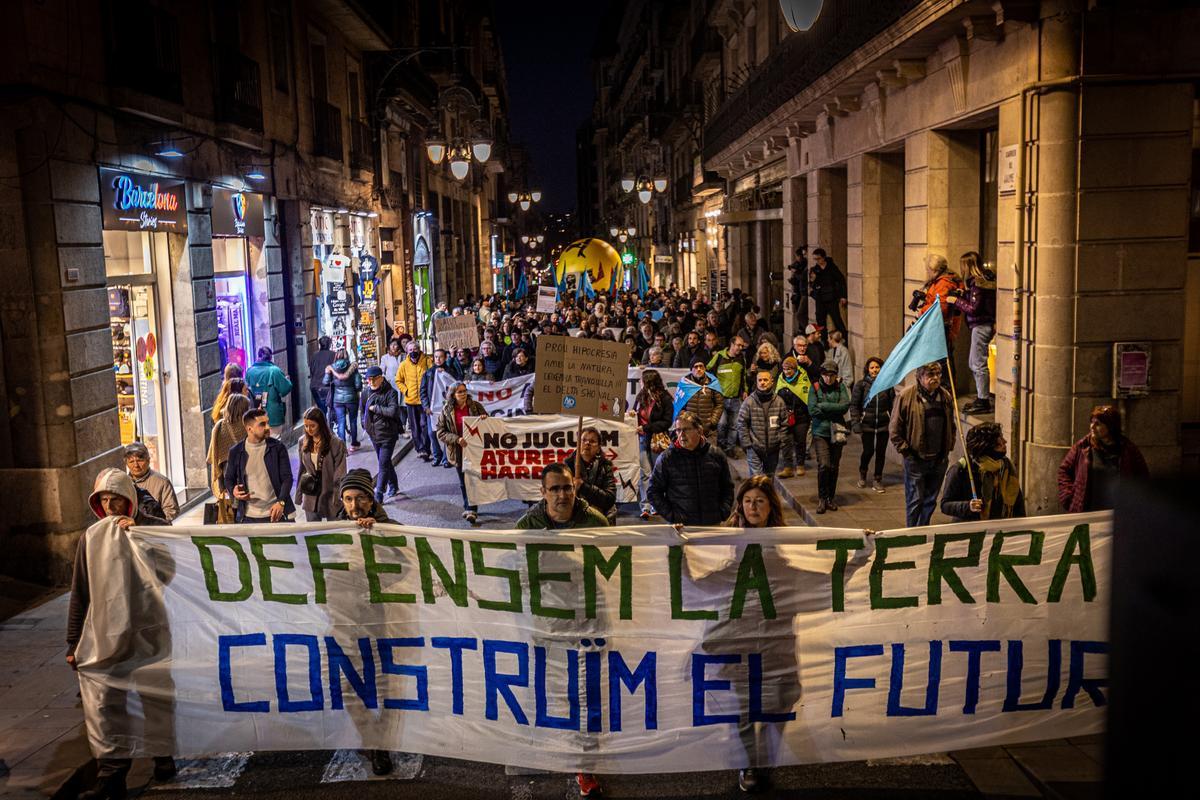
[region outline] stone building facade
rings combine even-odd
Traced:
[[[414,216],[429,213],[463,246],[434,248],[440,260],[434,298],[491,288],[490,247],[503,175],[498,158],[460,183],[425,158],[424,136],[437,126],[455,133],[438,102],[442,88],[468,83],[502,152],[507,108],[499,52],[486,13],[458,13],[460,4],[397,3],[372,16],[353,3],[284,0],[240,5],[219,0],[182,4],[142,0],[118,4],[98,0],[68,6],[23,4],[8,17],[10,47],[0,56],[9,86],[0,131],[0,391],[7,413],[0,431],[0,492],[8,499],[0,528],[5,574],[60,582],[68,576],[77,535],[94,519],[85,502],[95,476],[104,467],[121,466],[120,445],[134,438],[148,442],[156,469],[168,474],[185,504],[204,499],[209,481],[206,453],[212,406],[227,362],[250,364],[264,345],[297,387],[288,404],[285,439],[309,403],[307,363],[326,329],[322,315],[330,301],[319,278],[331,254],[346,255],[348,292],[364,272],[377,276],[377,323],[348,340],[356,347],[387,329],[410,330],[417,323],[412,274]],[[461,61],[418,53],[475,53]]]

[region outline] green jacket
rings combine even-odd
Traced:
[[[284,424],[286,413],[284,398],[292,392],[293,385],[281,369],[268,359],[254,363],[245,373],[245,381],[250,391],[260,402],[267,412],[269,424],[274,428]],[[261,403],[265,394],[265,403]]]
[[[609,527],[609,522],[606,516],[598,510],[589,505],[584,499],[577,497],[571,520],[565,524],[555,524],[555,528],[576,528]],[[548,515],[545,500],[541,500],[527,511],[517,522],[515,528],[523,530],[547,530],[552,529],[551,521]]]
[[[735,398],[740,398],[742,394],[748,392],[747,371],[745,360],[740,357],[732,357],[727,348],[716,352],[706,367],[717,376],[723,396],[728,399]]]
[[[813,436],[828,439],[832,438],[832,423],[836,422],[845,425],[846,417],[850,402],[850,392],[840,380],[835,387],[828,387],[821,381],[817,381],[811,388],[808,402],[811,419],[811,432]]]

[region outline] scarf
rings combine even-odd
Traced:
[[[769,404],[774,397],[774,391],[771,389],[764,390],[756,389],[755,394],[760,403],[765,404],[763,405]]]
[[[216,496],[220,496],[220,481],[223,470],[222,466],[227,460],[230,448],[247,437],[244,424],[240,420],[233,422],[222,419],[213,426],[207,458],[207,462],[212,468],[210,483]]]
[[[1000,519],[1010,517],[1020,491],[1020,485],[1011,462],[1007,457],[982,456],[975,461],[980,473],[980,496],[983,503],[981,519]],[[998,516],[992,516],[992,505],[997,502],[1001,503],[1002,513]]]

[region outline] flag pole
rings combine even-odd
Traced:
[[[959,419],[959,410],[951,363],[949,348],[945,361],[948,381],[952,397],[954,412],[954,417],[951,421],[957,429],[967,463],[967,471],[971,492],[972,500],[980,500],[977,492],[970,461],[970,456],[966,445],[963,427]]]

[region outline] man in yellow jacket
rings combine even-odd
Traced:
[[[395,378],[395,387],[405,407],[410,431],[416,449],[421,459],[429,462],[431,446],[428,426],[425,421],[423,408],[420,397],[420,388],[422,377],[431,364],[430,356],[422,355],[419,344],[414,340],[410,340],[406,347],[407,357],[400,362]]]

